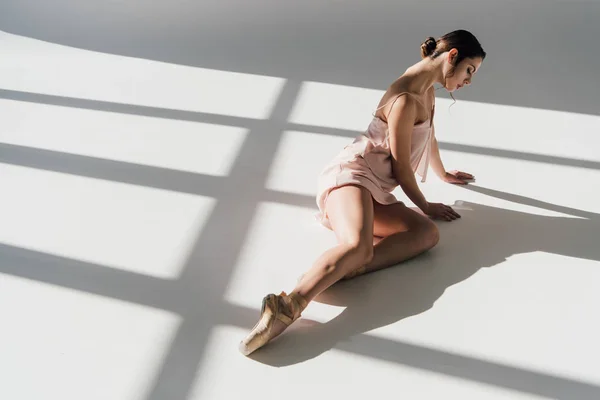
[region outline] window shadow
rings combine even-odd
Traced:
[[[463,201],[456,207],[462,215],[461,219],[450,224],[439,223],[442,239],[437,248],[398,267],[386,269],[334,285],[317,297],[316,301],[347,308],[326,324],[307,321],[298,324],[268,346],[252,356],[256,361],[278,367],[289,366],[315,358],[331,349],[338,348],[373,357],[386,353],[385,360],[416,366],[427,365],[430,370],[438,370],[443,367],[438,363],[440,356],[427,351],[420,353],[411,348],[409,358],[405,352],[410,346],[399,346],[392,340],[383,348],[378,340],[366,340],[364,333],[430,310],[448,288],[469,278],[483,268],[490,268],[503,262],[510,256],[538,251],[591,260],[600,261],[600,248],[595,244],[600,225],[600,215],[584,211],[571,209],[515,195],[470,185],[472,190],[523,204],[541,207],[558,212],[566,212],[579,218],[542,216]],[[507,383],[504,374],[494,375],[499,371],[480,361],[490,375],[476,380],[533,393],[567,399],[580,398],[581,392],[592,390],[596,396],[600,396],[600,387],[577,386],[541,385],[548,377],[525,371],[521,378]],[[483,372],[478,368],[467,368],[453,374],[470,379]]]

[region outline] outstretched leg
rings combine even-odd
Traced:
[[[374,205],[371,195],[365,188],[350,185],[336,189],[330,193],[327,203],[327,213],[332,227],[338,239],[338,245],[324,252],[304,275],[290,294],[268,295],[263,300],[263,307],[260,320],[249,335],[240,343],[240,350],[243,354],[248,355],[282,333],[291,323],[297,319],[306,305],[320,293],[352,271],[370,262],[373,257],[373,231]]]
[[[402,202],[389,205],[374,204],[374,235],[381,237],[374,246],[374,254],[371,261],[346,275],[346,279],[392,266],[421,254],[435,246],[439,240],[439,232],[436,225],[428,218],[407,207]]]

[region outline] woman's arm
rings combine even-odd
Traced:
[[[438,177],[443,181],[448,183],[457,184],[467,184],[467,181],[473,179],[473,175],[463,172],[459,171],[455,171],[447,172],[442,162],[439,150],[439,146],[437,140],[435,136],[435,129],[436,128],[432,127],[433,131],[432,134],[433,134],[431,154],[430,165]]]
[[[395,179],[412,202],[424,212],[427,212],[428,203],[418,186],[415,176],[410,164],[411,138],[415,120],[417,115],[417,102],[411,96],[405,95],[401,95],[394,103],[387,117],[389,132],[390,147],[392,158],[392,169]]]
[[[440,179],[445,180],[446,176],[446,172],[440,155],[439,148],[437,140],[435,136],[435,128],[436,127],[432,126],[432,136],[433,134],[432,144],[430,164],[431,168]]]
[[[460,217],[452,208],[440,203],[429,203],[420,190],[410,164],[410,157],[412,133],[416,117],[417,103],[411,96],[400,96],[394,103],[387,118],[388,122],[393,173],[396,180],[410,200],[426,214],[436,219],[442,219],[450,221]]]

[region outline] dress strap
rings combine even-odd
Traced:
[[[372,116],[375,117],[375,113],[385,107],[391,103],[392,103],[392,107],[395,102],[396,102],[398,98],[404,94],[406,94],[410,95],[425,108],[425,106],[422,102],[415,94],[408,92],[401,92],[395,96],[386,103],[373,111]],[[431,120],[433,120],[434,103],[432,103]]]

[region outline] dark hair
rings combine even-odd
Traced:
[[[455,62],[455,66],[459,64],[463,59],[480,57],[485,60],[486,53],[477,39],[473,34],[465,30],[456,30],[448,33],[436,40],[432,37],[427,38],[421,45],[421,54],[422,58],[429,57],[433,59],[441,54],[454,48],[459,52]]]
[[[486,53],[477,39],[473,34],[465,30],[455,30],[444,35],[437,40],[432,37],[427,38],[421,45],[421,55],[423,59],[427,57],[434,59],[443,53],[455,48],[458,52],[454,65],[447,76],[453,76],[455,68],[460,62],[466,58],[475,58],[480,57],[485,60]],[[451,107],[456,101],[451,92],[450,95],[454,101],[450,106]]]

